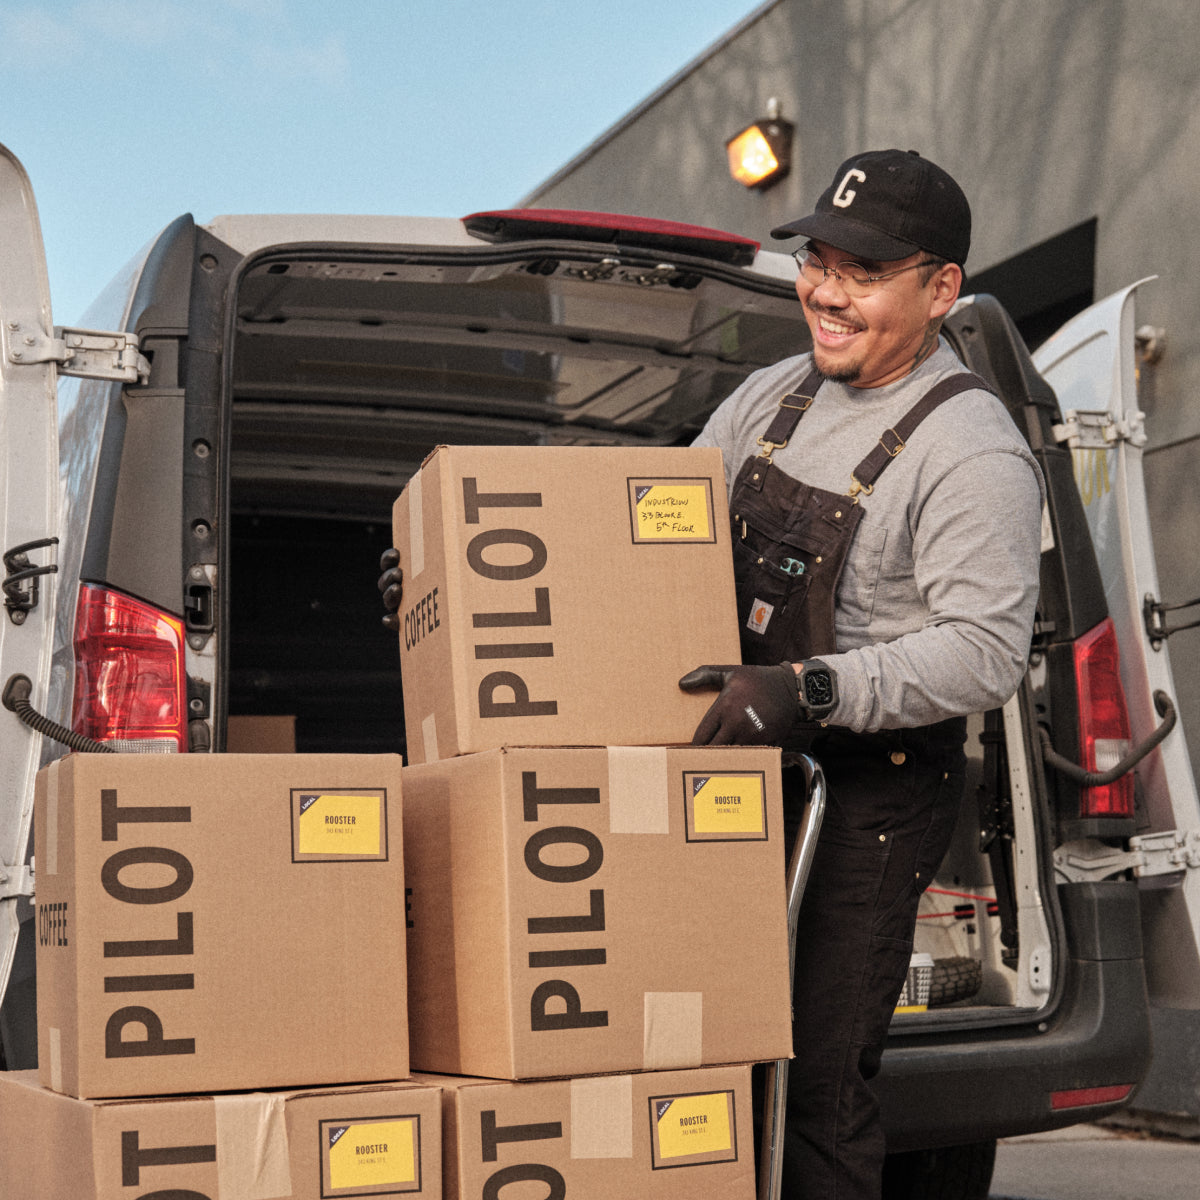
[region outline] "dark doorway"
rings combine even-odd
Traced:
[[[1086,308],[1094,301],[1096,231],[1098,222],[1093,218],[967,278],[962,289],[963,294],[988,293],[996,297],[1013,318],[1028,348],[1032,351],[1072,316]]]

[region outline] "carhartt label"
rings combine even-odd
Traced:
[[[765,791],[765,778],[761,772],[742,773],[687,773],[684,778],[687,795],[688,840],[761,840],[767,838]]]
[[[419,1116],[399,1117],[351,1123],[322,1122],[323,1173],[326,1185],[321,1192],[323,1196],[376,1195],[419,1191],[421,1187]]]
[[[713,515],[712,483],[706,479],[655,480],[631,479],[629,484],[632,513],[634,542],[710,543],[715,541]]]
[[[765,633],[774,611],[773,605],[756,598],[753,603],[746,624],[747,628],[761,634]]]
[[[295,816],[294,825],[296,859],[305,861],[356,858],[376,860],[387,857],[385,793],[379,790],[341,791],[296,790],[292,792]]]
[[[673,1097],[656,1097],[651,1100],[654,1132],[654,1163],[656,1167],[686,1165],[703,1162],[729,1161],[736,1158],[733,1112],[733,1092],[722,1091]]]

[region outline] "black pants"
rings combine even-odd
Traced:
[[[928,727],[860,735],[833,730],[816,735],[810,750],[825,770],[829,798],[810,877],[800,907],[794,983],[794,1058],[789,1069],[783,1187],[786,1200],[878,1200],[885,1147],[878,1102],[870,1083],[878,1072],[889,1023],[908,969],[919,897],[931,881],[952,836],[963,789],[965,720],[952,720]],[[791,841],[801,816],[785,771],[785,812]]]

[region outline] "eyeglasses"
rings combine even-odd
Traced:
[[[843,261],[832,267],[826,266],[814,252],[806,247],[792,252],[803,278],[814,286],[820,286],[829,275],[838,280],[848,295],[854,298],[868,294],[876,284],[910,270],[925,266],[937,265],[938,260],[926,259],[891,272],[875,275],[871,274],[863,264],[852,261]]]

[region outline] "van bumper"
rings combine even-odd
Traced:
[[[1136,1087],[1147,1073],[1151,1052],[1150,1014],[1141,949],[1140,912],[1137,885],[1130,881],[1060,884],[1058,891],[1067,942],[1058,1001],[1026,1022],[978,1029],[906,1031],[890,1037],[877,1084],[889,1152],[960,1144],[1030,1133],[1096,1120],[1128,1104],[1132,1092],[1118,1100],[1056,1108],[1055,1095],[1082,1089]]]

